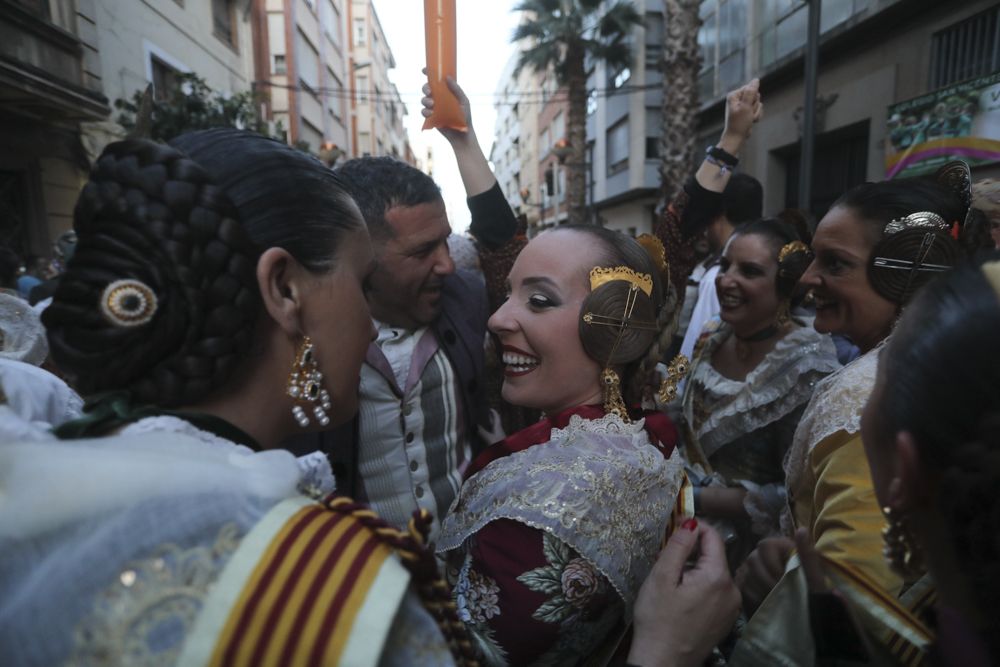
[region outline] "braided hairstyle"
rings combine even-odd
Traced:
[[[54,360],[83,395],[115,390],[130,390],[136,402],[171,407],[198,402],[224,385],[247,356],[262,309],[255,267],[263,250],[281,246],[311,272],[331,271],[341,235],[362,225],[358,212],[333,175],[316,160],[281,143],[251,133],[226,128],[183,134],[169,146],[138,139],[110,144],[95,164],[74,211],[74,225],[80,241],[50,305],[43,315]],[[106,315],[109,284],[136,280],[150,290],[156,301],[150,320],[137,326],[125,326]]]
[[[789,243],[803,240],[792,225],[777,218],[764,218],[740,224],[734,231],[734,235],[746,236],[750,235],[757,236],[765,241],[772,252],[778,267],[775,279],[776,292],[779,298],[791,300],[801,277],[805,272],[812,260],[812,255],[805,246],[798,250],[787,252],[784,258],[780,258],[781,250]]]
[[[879,360],[885,386],[876,419],[879,442],[892,442],[899,431],[909,431],[915,440],[923,469],[940,481],[935,487],[935,501],[952,535],[952,545],[984,619],[989,625],[983,634],[990,641],[993,659],[1000,657],[1000,617],[995,612],[1000,593],[1000,504],[996,492],[1000,485],[1000,348],[997,344],[997,333],[1000,329],[1000,297],[977,266],[964,266],[928,286],[904,313],[889,344]],[[993,254],[993,261],[1000,260],[1000,254]]]
[[[661,276],[648,252],[635,240],[621,232],[592,225],[562,225],[558,230],[569,230],[590,235],[596,239],[601,250],[601,256],[596,267],[610,267],[625,266],[641,274],[652,276],[652,289],[650,297],[639,289],[632,314],[632,320],[656,323],[657,331],[627,327],[620,339],[618,327],[589,325],[581,317],[588,312],[607,317],[622,318],[632,285],[624,281],[609,281],[591,291],[582,304],[579,332],[584,349],[588,355],[600,363],[622,368],[620,374],[625,402],[631,405],[641,401],[643,390],[652,369],[660,360],[662,347],[668,346],[673,334],[672,330],[665,331],[665,325],[674,315],[676,299],[671,295],[670,304],[665,305],[665,291]]]
[[[912,271],[889,268],[875,264],[876,257],[889,262],[918,262],[922,265],[933,264],[954,267],[966,253],[963,249],[963,238],[967,233],[963,226],[969,205],[957,191],[931,178],[920,177],[862,184],[853,188],[839,198],[833,205],[850,209],[869,226],[869,235],[873,248],[867,271],[868,278],[874,290],[881,296],[901,308],[907,304],[918,290],[937,274],[931,271]],[[929,212],[938,215],[950,226],[957,222],[960,230],[958,239],[953,238],[951,232],[930,227],[914,227],[894,233],[886,233],[886,227],[889,223],[919,212]]]

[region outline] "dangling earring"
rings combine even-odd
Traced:
[[[620,379],[617,373],[611,368],[607,367],[602,372],[601,377],[604,387],[604,408],[607,413],[613,413],[625,422],[631,422],[622,396],[620,386]]]
[[[689,359],[685,356],[679,353],[674,359],[668,367],[666,376],[662,382],[657,395],[660,403],[664,404],[669,403],[675,400],[677,396],[677,388],[680,381],[687,373],[689,369]]]
[[[884,543],[883,554],[891,569],[905,579],[912,579],[923,573],[922,558],[905,516],[886,506],[883,510],[887,523],[882,532]]]
[[[778,326],[781,327],[787,324],[790,320],[790,299],[784,299],[779,303],[776,320]]]
[[[331,409],[332,405],[329,393],[321,385],[323,376],[319,370],[313,352],[313,345],[311,339],[306,335],[299,348],[288,381],[287,394],[297,402],[292,409],[292,413],[299,426],[305,428],[311,423],[303,405],[307,407],[312,404],[312,412],[319,426],[327,426],[330,422],[326,411]]]

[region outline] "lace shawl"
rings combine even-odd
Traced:
[[[511,519],[552,534],[592,562],[612,584],[629,610],[657,555],[683,479],[683,463],[676,449],[668,460],[650,443],[643,429],[644,420],[627,424],[612,414],[589,421],[574,415],[565,429],[553,429],[550,440],[493,461],[465,483],[443,523],[438,543],[438,553],[456,549],[485,525],[497,519]]]
[[[810,454],[817,445],[836,432],[841,431],[851,434],[860,432],[861,415],[875,384],[879,355],[888,338],[877,346],[838,371],[830,375],[819,382],[797,428],[784,466],[787,488],[796,493],[805,474]]]
[[[818,333],[810,327],[799,327],[780,340],[775,347],[742,382],[721,376],[711,365],[712,352],[732,333],[728,324],[723,326],[708,339],[694,366],[683,397],[683,413],[685,421],[693,429],[695,425],[695,404],[699,403],[709,412],[694,434],[705,457],[709,457],[722,447],[744,435],[775,422],[808,401],[820,379],[840,368],[834,344],[829,336]]]

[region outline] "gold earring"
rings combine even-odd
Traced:
[[[657,396],[660,402],[664,404],[669,403],[675,400],[677,396],[677,388],[680,381],[687,373],[691,364],[685,355],[677,355],[668,367],[667,374],[660,386]]]
[[[783,299],[779,304],[776,321],[779,327],[787,324],[790,320],[790,301],[787,299]]]
[[[631,422],[622,396],[620,386],[620,379],[618,375],[612,368],[608,367],[603,370],[601,377],[604,387],[604,408],[607,413],[612,413],[616,415],[625,422]]]
[[[330,422],[327,412],[332,406],[330,395],[321,385],[323,376],[315,360],[314,349],[311,339],[307,335],[299,346],[288,381],[287,394],[297,402],[292,409],[292,413],[299,426],[305,428],[311,423],[305,409],[311,405],[313,415],[320,426],[327,426]]]
[[[886,505],[883,509],[887,524],[882,531],[884,543],[883,554],[891,569],[905,579],[912,579],[923,573],[922,558],[905,516]]]

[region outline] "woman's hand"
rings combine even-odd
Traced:
[[[671,536],[639,592],[635,607],[634,632],[628,663],[645,667],[683,667],[699,665],[731,629],[739,613],[739,593],[730,576],[722,540],[714,530],[692,519],[687,521]],[[697,557],[693,564],[688,561],[693,553]]]
[[[794,541],[781,537],[762,539],[736,572],[736,580],[742,594],[744,610],[749,617],[767,596],[784,574],[784,569],[792,551],[796,545]]]
[[[749,137],[753,126],[762,117],[763,107],[759,90],[759,79],[755,78],[745,85],[729,93],[727,97],[726,108],[725,127],[720,141],[717,145],[733,155],[737,155],[745,142]]]

